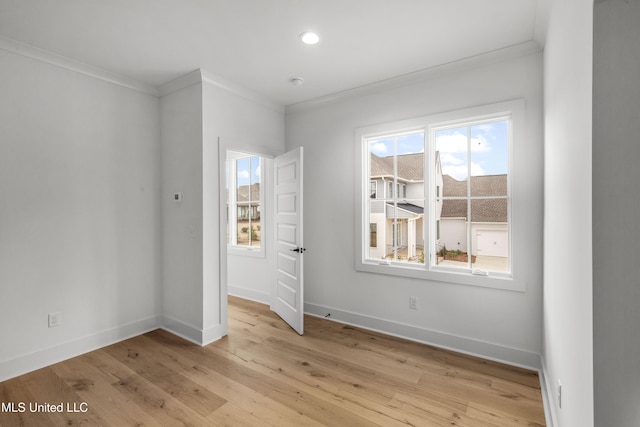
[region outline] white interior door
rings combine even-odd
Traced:
[[[303,325],[304,296],[303,287],[303,255],[305,250],[303,246],[303,221],[302,217],[303,197],[302,189],[303,181],[303,148],[301,147],[275,158],[274,166],[275,196],[275,227],[276,249],[276,277],[271,309],[276,313],[297,332],[302,335],[304,330]]]

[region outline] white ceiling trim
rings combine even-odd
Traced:
[[[210,72],[201,69],[202,77],[202,81],[219,87],[236,95],[257,104],[272,110],[283,115],[285,112],[285,106],[273,101],[269,98],[229,80]]]
[[[543,51],[541,47],[534,39],[526,42],[440,65],[373,83],[290,105],[285,106],[286,115],[308,110],[316,107],[347,98],[367,95],[376,92],[393,89],[429,80],[450,74],[479,67],[488,64],[495,63]]]
[[[195,70],[177,78],[166,83],[161,85],[159,89],[160,96],[163,97],[191,86],[197,85],[202,83],[202,77],[200,68]]]
[[[534,40],[542,47],[544,47],[546,40],[547,33],[550,14],[551,4],[551,0],[537,0],[536,9],[536,17],[534,31]]]
[[[0,49],[62,68],[126,88],[146,94],[159,97],[160,93],[156,87],[141,82],[132,78],[115,73],[78,61],[57,54],[37,47],[0,36]]]
[[[284,115],[285,109],[283,105],[279,104],[264,96],[227,79],[202,69],[198,69],[191,72],[164,84],[159,88],[160,96],[165,96],[188,87],[198,84],[205,83],[213,85],[247,100]]]

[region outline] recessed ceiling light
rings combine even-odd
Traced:
[[[316,33],[312,32],[305,32],[299,35],[299,37],[302,42],[306,44],[311,45],[315,44],[319,42],[319,37]]]

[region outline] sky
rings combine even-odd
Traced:
[[[237,185],[240,186],[252,184],[260,182],[260,157],[254,156],[250,157],[242,158],[237,160]]]
[[[443,174],[451,176],[458,180],[464,180],[468,176],[469,160],[472,176],[503,174],[508,173],[508,120],[503,120],[464,127],[449,128],[436,131],[436,151],[439,151]],[[398,137],[397,155],[424,152],[424,134],[420,132]],[[381,157],[393,155],[394,150],[392,137],[371,141],[370,146],[371,152]],[[471,147],[470,157],[468,154],[468,146],[467,133],[470,129]]]

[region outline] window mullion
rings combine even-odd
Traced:
[[[397,177],[398,173],[397,156],[397,142],[398,138],[397,135],[394,139],[393,168],[393,183],[391,187],[391,194],[393,202],[394,210],[394,219],[392,229],[393,237],[393,241],[394,261],[398,261],[398,251],[399,235],[397,215],[398,215],[397,202]]]
[[[469,270],[472,270],[472,244],[471,225],[472,221],[471,200],[471,127],[467,125],[467,218],[467,258],[468,266]]]
[[[237,217],[238,213],[237,194],[237,160],[233,160],[230,164],[230,175],[229,184],[233,186],[232,190],[230,189],[229,217],[230,225],[231,245],[237,245]]]

